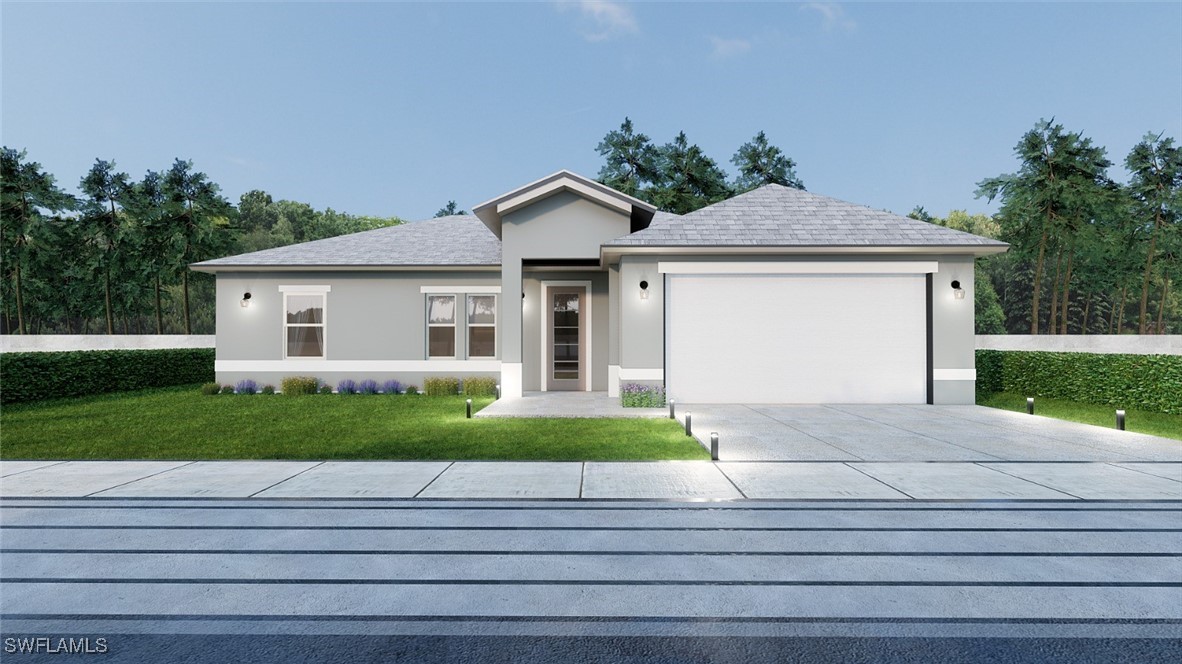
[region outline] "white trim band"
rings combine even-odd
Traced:
[[[933,380],[940,381],[976,381],[976,369],[933,369]]]
[[[487,286],[457,285],[455,286],[447,285],[420,286],[420,293],[424,294],[433,293],[442,293],[451,294],[455,293],[472,294],[499,294],[502,290],[500,286]]]
[[[668,274],[925,274],[938,272],[938,261],[824,261],[740,262],[735,261],[723,262],[692,262],[658,261],[658,272]]]
[[[503,364],[498,360],[336,360],[311,359],[303,360],[294,358],[286,360],[215,360],[215,372],[282,372],[287,373],[306,372],[500,372]]]
[[[279,285],[278,288],[279,292],[313,293],[326,293],[331,291],[331,285]]]
[[[659,368],[653,369],[638,369],[620,368],[618,376],[619,380],[664,380],[664,369]]]

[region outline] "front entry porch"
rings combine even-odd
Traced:
[[[605,391],[550,391],[546,392],[525,392],[521,398],[505,398],[498,400],[476,413],[475,417],[512,417],[535,418],[553,417],[566,418],[650,418],[667,417],[668,411],[663,408],[623,408],[618,398],[609,397]]]

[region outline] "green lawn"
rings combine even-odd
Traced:
[[[357,395],[313,395],[294,397],[279,395],[202,395],[197,387],[189,386],[6,406],[0,413],[0,459],[256,459],[611,460],[708,459],[710,455],[676,423],[667,419],[465,419],[464,397]],[[473,399],[476,411],[492,402],[488,399]]]
[[[1035,401],[1035,414],[1060,419],[1108,427],[1115,427],[1115,406],[1084,403],[1038,397]],[[1182,416],[1152,412],[1126,409],[1126,429],[1133,431],[1182,440]],[[1026,406],[1026,396],[1012,393],[999,393],[977,403],[984,406],[1014,411],[1025,412]]]

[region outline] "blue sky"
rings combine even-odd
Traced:
[[[594,177],[601,163],[594,146],[627,115],[659,144],[683,130],[733,175],[730,155],[760,129],[798,163],[797,172],[811,191],[901,213],[920,203],[938,215],[957,208],[992,210],[972,193],[980,179],[1014,170],[1013,145],[1041,117],[1053,117],[1105,146],[1117,164],[1146,131],[1161,131],[1182,141],[1182,4],[615,3],[611,2],[426,4],[262,3],[25,4],[2,3],[2,88],[0,137],[7,146],[25,149],[72,190],[96,157],[111,159],[135,177],[187,157],[219,183],[232,202],[249,189],[358,214],[428,217],[451,198],[466,208],[563,167]]]

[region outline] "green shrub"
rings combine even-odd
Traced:
[[[319,394],[325,395],[329,395],[333,394],[333,389],[331,385],[326,384],[319,387]]]
[[[1011,392],[1025,396],[1053,398],[1125,408],[1182,415],[1182,356],[1076,353],[1034,351],[983,351],[977,351],[978,393]]]
[[[290,376],[284,377],[281,381],[281,390],[284,395],[308,395],[316,393],[319,381],[316,377]]]
[[[261,389],[261,394],[266,395],[275,395],[275,389],[273,385],[266,385]]]
[[[475,397],[487,397],[496,395],[496,379],[492,377],[471,377],[463,379],[463,391],[465,395]]]
[[[215,395],[221,393],[221,385],[215,382],[203,383],[201,387],[202,394],[207,395]]]
[[[620,395],[622,407],[633,407],[646,408],[663,407],[667,404],[664,386],[652,386],[634,383],[622,385]]]
[[[119,350],[0,353],[0,403],[12,403],[168,386],[197,384],[214,380],[214,348],[187,349]]]
[[[424,393],[428,396],[453,396],[459,393],[459,379],[454,377],[430,377],[425,379],[424,384]]]
[[[226,395],[231,395],[235,393],[234,385],[228,384],[221,387],[221,394]]]
[[[419,390],[417,386],[413,385],[407,385],[404,394],[409,395],[415,395],[419,394]]]

